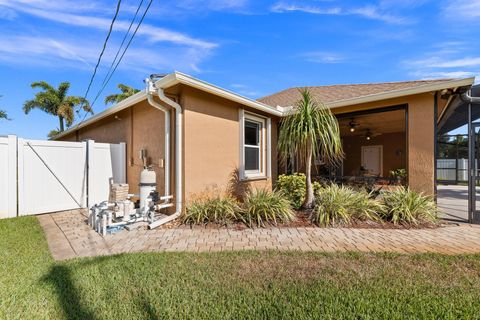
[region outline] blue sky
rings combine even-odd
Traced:
[[[477,32],[480,26],[480,0],[423,0],[337,1],[333,0],[277,1],[239,0],[154,0],[152,7],[123,61],[100,99],[94,106],[95,113],[107,108],[102,102],[105,95],[116,91],[116,84],[123,83],[139,88],[143,88],[143,79],[151,73],[165,73],[175,70],[181,71],[252,98],[257,98],[293,86],[375,82],[446,77],[468,77],[480,74],[480,44]],[[13,121],[0,121],[0,134],[14,134],[29,138],[45,138],[48,132],[58,126],[56,119],[39,111],[24,115],[22,111],[22,103],[35,95],[29,84],[42,79],[57,86],[61,81],[71,81],[71,94],[83,96],[116,6],[116,1],[32,0],[0,0],[0,96],[0,109],[5,109]],[[139,2],[124,0],[101,66],[88,98],[95,96]]]

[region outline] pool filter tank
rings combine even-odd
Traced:
[[[140,212],[145,213],[149,211],[148,203],[148,199],[152,191],[156,191],[156,175],[155,171],[150,168],[146,168],[141,171],[140,180],[139,186],[140,190],[139,196],[140,200]]]

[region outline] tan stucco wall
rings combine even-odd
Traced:
[[[239,135],[240,130],[239,115],[239,108],[249,109],[225,99],[213,96],[192,88],[184,87],[182,93],[182,105],[184,109],[184,117],[185,121],[184,132],[185,145],[184,149],[185,187],[185,194],[187,199],[193,194],[204,191],[206,187],[214,186],[224,190],[233,187],[236,191],[241,191],[248,185],[255,187],[271,187],[273,179],[261,179],[253,181],[237,183],[236,174],[240,164],[239,154],[241,141]],[[272,117],[272,176],[275,181],[277,174],[276,142],[277,138],[277,119]],[[249,110],[259,115],[268,116],[258,111]]]
[[[434,93],[427,93],[417,95],[362,104],[332,109],[335,114],[346,113],[351,112],[404,104],[408,104],[407,164],[408,180],[409,185],[412,189],[432,195],[434,192],[434,99]],[[439,105],[443,105],[444,102],[439,100]]]
[[[345,156],[343,164],[344,171],[344,175],[349,176],[354,176],[359,174],[361,163],[361,146],[381,145],[383,148],[383,177],[389,177],[390,170],[402,168],[406,168],[406,136],[405,132],[400,132],[396,133],[389,133],[374,137],[367,141],[364,137],[359,136],[343,137],[343,144]]]
[[[164,117],[162,112],[153,108],[145,100],[131,107],[78,130],[77,133],[73,133],[60,140],[81,141],[88,139],[92,139],[98,142],[109,143],[116,143],[125,142],[127,145],[127,182],[130,186],[130,192],[134,193],[138,193],[138,187],[140,171],[144,168],[139,155],[141,149],[146,149],[148,158],[147,164],[152,166],[157,175],[158,187],[158,192],[163,192],[163,185],[164,169],[158,166],[164,157]]]

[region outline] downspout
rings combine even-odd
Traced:
[[[148,78],[146,79],[147,87],[146,92],[148,101],[151,106],[158,109],[164,113],[165,121],[164,133],[165,137],[164,148],[164,182],[165,184],[164,189],[164,193],[165,197],[170,196],[170,111],[166,108],[160,104],[155,101],[152,94],[155,90],[152,80]]]
[[[473,104],[480,104],[480,97],[472,97],[470,94],[470,90],[466,92],[465,92],[460,96],[462,101]]]
[[[152,229],[171,221],[177,218],[181,215],[182,211],[182,197],[183,193],[182,182],[182,162],[182,125],[183,119],[181,106],[176,102],[166,97],[163,88],[155,88],[158,96],[161,101],[175,109],[175,202],[176,212],[173,214],[164,218],[158,220],[150,224],[148,228]]]

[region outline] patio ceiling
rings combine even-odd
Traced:
[[[339,119],[339,121],[341,136],[356,136],[365,135],[368,128],[372,134],[379,134],[399,132],[405,132],[405,110],[395,110],[386,112],[376,113],[354,116],[353,118],[358,125],[352,133],[350,130],[349,123],[352,119],[351,117],[343,117]]]
[[[446,110],[442,116],[438,124],[438,134],[445,134],[462,126],[467,124],[468,120],[468,103],[462,101],[459,96],[455,96],[455,97]],[[480,118],[480,107],[474,106],[472,109],[472,118],[475,120]],[[480,97],[480,85],[472,86],[471,91],[472,96],[476,97]]]

